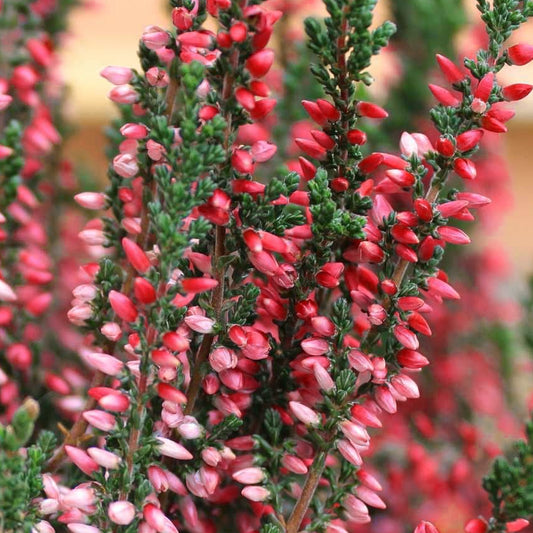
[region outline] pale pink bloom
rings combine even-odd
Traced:
[[[4,94],[0,94],[0,111],[4,110],[10,105],[12,101],[12,97],[10,95]]]
[[[65,450],[68,456],[73,463],[81,470],[86,474],[90,476],[94,471],[98,470],[99,466],[85,451],[79,448],[72,446],[66,445]]]
[[[335,388],[335,383],[329,373],[324,367],[319,364],[315,363],[313,366],[313,372],[319,386],[323,390],[327,391],[331,390]]]
[[[108,510],[108,515],[111,521],[116,524],[123,525],[127,525],[131,523],[135,517],[136,511],[135,506],[128,501],[115,501],[109,505]]]
[[[126,67],[118,66],[106,66],[99,74],[114,85],[126,85],[131,81],[133,77],[133,73],[131,69]]]
[[[100,410],[94,409],[96,410],[89,410],[84,412],[83,416],[86,421],[94,427],[102,431],[107,432],[112,431],[116,426],[116,421],[114,416],[109,413]]]
[[[55,533],[54,529],[50,523],[46,521],[40,521],[32,526],[32,528],[31,533]]]
[[[362,463],[362,459],[358,451],[349,441],[345,440],[339,440],[337,443],[337,448],[339,451],[347,461],[356,466],[360,466]]]
[[[146,47],[151,50],[157,50],[167,45],[170,41],[170,37],[168,32],[157,26],[147,26],[144,30],[141,38]]]
[[[92,367],[107,375],[116,376],[122,371],[124,364],[119,360],[111,355],[98,352],[90,352],[82,354],[83,359]]]
[[[233,479],[240,483],[245,484],[255,484],[259,483],[265,479],[265,475],[262,469],[258,467],[249,467],[237,471],[232,474]]]
[[[86,304],[77,305],[70,309],[67,314],[67,317],[70,322],[76,325],[82,326],[86,320],[92,317],[92,309],[90,305]]]
[[[17,300],[17,296],[13,290],[5,281],[1,280],[0,281],[0,301],[11,302],[12,302]]]
[[[96,286],[92,284],[82,284],[74,288],[72,292],[74,296],[78,301],[83,302],[88,302],[93,300],[98,294],[98,290]]]
[[[83,192],[74,196],[76,203],[82,207],[93,210],[100,210],[104,208],[106,204],[107,199],[106,195],[102,193],[92,192]]]
[[[55,481],[51,475],[45,473],[42,477],[43,486],[45,494],[51,499],[59,499],[60,495],[59,488]]]
[[[143,509],[143,514],[144,518],[149,525],[154,528],[157,533],[179,533],[176,527],[172,523],[165,515],[162,511],[152,504],[147,504]]]
[[[135,90],[131,86],[127,85],[119,85],[110,90],[108,97],[114,102],[118,104],[133,104],[138,101],[139,96]]]
[[[102,230],[98,229],[85,229],[78,234],[81,240],[87,244],[93,246],[97,246],[105,244],[106,240],[105,234]]]
[[[93,526],[81,523],[71,523],[67,525],[68,529],[73,533],[102,533],[101,530]]]
[[[343,503],[345,508],[351,517],[364,516],[368,516],[369,512],[368,508],[360,499],[356,498],[353,494],[349,494],[345,499]]]
[[[369,435],[365,428],[357,424],[347,420],[344,420],[340,425],[341,430],[348,439],[355,445],[367,445],[370,439]]]
[[[212,447],[209,447],[202,450],[201,455],[203,461],[210,466],[215,467],[219,464],[222,459],[222,457],[220,453],[217,449]]]
[[[308,473],[308,468],[304,462],[298,457],[291,455],[285,455],[282,459],[282,465],[286,468],[291,472],[302,475]]]
[[[178,424],[177,429],[178,433],[185,439],[196,439],[200,437],[204,432],[203,428],[197,421],[194,417],[190,416],[185,416],[182,422]]]
[[[402,395],[406,398],[420,398],[420,393],[417,385],[411,378],[404,374],[398,374],[392,378],[391,383],[392,387]]]
[[[415,140],[417,144],[418,148],[418,153],[420,156],[424,156],[430,152],[435,150],[431,142],[427,136],[421,133],[413,133],[412,136]]]
[[[365,486],[361,485],[355,491],[356,496],[360,499],[365,503],[373,507],[382,509],[386,508],[386,505],[380,497],[372,490]]]
[[[306,425],[317,425],[321,422],[321,418],[319,414],[312,409],[299,402],[295,401],[290,401],[289,406],[290,410],[299,421]]]
[[[396,401],[390,391],[386,386],[377,386],[374,391],[374,398],[377,404],[385,411],[390,414],[394,414],[397,410],[397,406]]]
[[[112,452],[95,447],[91,447],[87,449],[88,455],[99,465],[107,469],[116,469],[121,462],[121,458]]]
[[[313,337],[305,339],[301,342],[301,346],[304,352],[310,355],[316,356],[317,355],[323,355],[329,351],[329,344],[326,340],[316,337]]]
[[[39,510],[40,514],[45,515],[56,513],[59,509],[59,501],[54,498],[48,498],[43,500],[39,504]]]
[[[247,499],[255,502],[259,502],[264,501],[270,496],[270,492],[266,488],[259,486],[247,486],[242,489],[241,494]]]
[[[418,155],[418,147],[416,142],[412,135],[406,132],[403,132],[400,139],[400,149],[403,155],[407,157],[411,157],[413,155]]]
[[[209,356],[209,361],[212,367],[216,372],[220,372],[224,370],[235,368],[238,364],[238,360],[237,356],[233,350],[223,347],[218,347],[211,352]]]
[[[151,67],[146,73],[146,78],[149,84],[153,86],[161,88],[162,87],[166,87],[169,83],[169,77],[168,73],[164,70],[157,67]]]
[[[139,171],[136,158],[134,155],[128,153],[124,153],[116,156],[113,160],[113,168],[121,177],[126,178],[131,178],[137,175]]]
[[[90,506],[95,503],[95,493],[93,489],[86,487],[82,487],[80,486],[70,491],[62,496],[61,500],[62,504],[69,506],[80,508]]]
[[[146,137],[148,133],[148,129],[144,124],[138,123],[125,123],[120,129],[121,134],[128,139],[136,139],[134,140],[142,139]]]
[[[157,437],[159,444],[158,448],[160,453],[165,456],[171,457],[180,460],[189,460],[193,459],[193,455],[182,445],[170,439],[162,437]]]
[[[204,316],[200,315],[190,315],[186,316],[184,320],[188,327],[194,331],[202,334],[206,334],[211,333],[215,324],[214,320]]]
[[[107,339],[116,342],[121,337],[122,333],[121,327],[117,323],[113,322],[106,322],[102,327],[100,331]]]

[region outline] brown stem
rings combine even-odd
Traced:
[[[205,334],[194,361],[193,371],[187,394],[187,403],[184,413],[189,416],[193,411],[200,392],[202,377],[202,368],[211,350],[215,335],[211,334]],[[215,278],[218,282],[218,286],[214,289],[211,301],[217,320],[220,320],[224,293],[224,285],[225,269],[218,266],[219,260],[225,253],[225,240],[226,230],[224,226],[216,226],[214,262],[215,270]]]
[[[306,480],[299,498],[286,524],[286,533],[298,533],[302,521],[306,513],[320,481],[323,472],[325,467],[327,452],[321,451],[316,456],[309,470]]]
[[[309,471],[301,494],[295,506],[287,523],[286,533],[297,533],[303,519],[316,490],[325,466],[325,457],[322,459],[320,453],[316,457]],[[408,270],[409,264],[406,260],[400,259],[395,268],[392,278],[396,285],[400,286]],[[442,180],[437,184],[431,185],[425,197],[428,202],[432,203],[436,200],[441,189]],[[377,329],[373,328],[368,331],[364,339],[360,343],[372,344],[377,338]],[[387,310],[391,305],[391,300],[387,300],[384,306]],[[321,452],[325,456],[327,453]]]

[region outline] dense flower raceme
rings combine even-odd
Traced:
[[[53,217],[49,217],[52,197],[56,202],[59,189],[69,188],[72,182],[72,173],[68,163],[62,161],[59,149],[62,124],[60,107],[63,94],[62,81],[59,76],[57,50],[61,40],[62,19],[76,2],[66,1],[60,6],[47,6],[45,2],[25,2],[6,1],[1,4],[2,27],[0,31],[2,46],[0,85],[0,172],[2,176],[2,193],[0,203],[0,256],[1,260],[0,299],[1,354],[0,359],[0,419],[5,422],[10,420],[23,397],[28,394],[37,395],[43,386],[65,391],[66,381],[49,372],[53,356],[43,348],[48,332],[46,323],[52,300],[52,282],[56,266],[49,250],[50,241],[49,236]],[[75,270],[63,279],[78,280]],[[64,239],[63,246],[70,242],[79,247],[76,241]],[[58,331],[66,330],[64,325]]]
[[[356,83],[371,83],[366,68],[394,30],[389,22],[371,31],[373,2],[344,1],[342,11],[328,2],[329,20],[325,27],[311,19],[305,24],[311,47],[321,62],[312,68],[325,94],[302,104],[315,125],[308,136],[294,138],[303,155],[265,185],[258,178],[277,148],[266,139],[248,143],[236,136],[269,116],[275,104],[265,79],[275,59],[267,44],[281,13],[243,2],[215,0],[203,4],[173,3],[173,32],[148,26],[141,39],[142,74],[124,67],[107,67],[102,74],[114,85],[109,97],[121,106],[120,142],[110,168],[111,184],[105,195],[84,193],[76,200],[89,209],[109,208],[108,216],[91,221],[80,235],[88,245],[113,247],[114,253],[84,268],[93,280],[77,288],[69,319],[88,331],[80,356],[95,372],[85,409],[47,465],[38,531],[50,531],[56,518],[74,532],[123,531],[287,531],[345,531],[370,520],[369,508],[384,508],[380,483],[362,463],[370,444],[369,428],[381,428],[383,413],[395,414],[398,403],[420,395],[413,376],[430,361],[420,352],[418,334],[431,335],[426,318],[433,302],[460,297],[438,265],[446,244],[467,244],[470,239],[452,220],[467,220],[489,200],[479,194],[448,189],[447,181],[454,173],[467,182],[477,177],[471,157],[485,130],[500,129],[510,116],[502,102],[526,96],[528,85],[500,87],[495,76],[515,56],[494,45],[461,70],[444,57],[438,59],[451,87],[430,86],[439,103],[431,115],[439,135],[434,143],[420,133],[402,135],[399,153],[364,153],[364,123],[387,118],[384,108],[356,98]],[[75,487],[53,475],[68,457],[85,479]],[[530,15],[529,10],[515,5],[510,30]],[[202,27],[207,14],[218,19],[217,33]],[[89,425],[96,435],[87,445],[85,433]],[[485,19],[491,8],[480,2]],[[431,531],[433,526],[424,522],[418,528]]]
[[[384,429],[373,439],[369,461],[381,473],[387,509],[373,518],[372,530],[399,531],[423,518],[434,522],[441,532],[458,531],[472,516],[491,515],[488,499],[479,482],[487,470],[489,460],[500,451],[500,446],[521,433],[521,424],[517,424],[517,415],[522,416],[523,399],[517,394],[513,376],[521,363],[512,361],[512,353],[516,351],[510,344],[507,331],[519,316],[520,311],[512,300],[502,299],[499,289],[509,276],[501,249],[491,247],[476,252],[463,248],[453,250],[445,260],[446,270],[453,278],[461,299],[449,305],[432,302],[433,311],[428,321],[433,335],[424,339],[422,352],[432,354],[432,363],[418,381],[422,400],[403,404],[397,414],[387,416],[383,421]],[[505,163],[501,155],[500,136],[486,131],[475,157],[478,174],[473,186],[475,191],[494,200],[480,212],[478,232],[491,232],[510,206],[510,182]],[[476,42],[477,30],[468,44],[473,53],[465,53],[473,57],[478,48],[486,45],[486,35],[482,42]],[[397,46],[400,36],[412,44],[417,28],[395,37]],[[398,94],[393,94],[387,105],[396,111]],[[408,66],[402,76],[412,76]],[[414,79],[429,74],[417,72]]]

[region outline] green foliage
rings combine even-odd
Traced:
[[[515,442],[513,452],[507,457],[500,457],[496,459],[489,474],[483,479],[483,486],[493,507],[492,516],[490,523],[490,530],[495,532],[506,531],[506,522],[521,518],[533,518],[533,422],[529,422],[526,427],[526,440]]]
[[[56,444],[56,440],[53,434],[47,431],[42,431],[35,444],[27,449],[23,448],[33,434],[35,421],[39,411],[36,402],[31,399],[27,399],[14,415],[11,424],[6,426],[0,425],[0,530],[6,533],[29,533],[37,520],[38,510],[33,500],[39,496],[42,490],[42,480],[41,475],[44,463],[50,455]]]

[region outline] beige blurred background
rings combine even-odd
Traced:
[[[138,66],[136,52],[138,39],[144,27],[151,24],[168,25],[168,20],[163,8],[165,3],[160,0],[99,0],[94,8],[77,11],[72,18],[70,37],[66,45],[63,72],[71,91],[69,114],[72,122],[78,125],[78,130],[70,142],[69,151],[74,160],[93,172],[99,181],[105,181],[105,160],[103,154],[105,143],[102,131],[114,113],[113,108],[107,97],[110,85],[99,76],[99,70],[108,65]],[[513,271],[518,275],[511,278],[517,281],[524,278],[525,274],[533,271],[533,233],[528,226],[533,222],[533,184],[530,157],[533,153],[533,95],[517,106],[518,116],[510,123],[509,134],[505,136],[505,149],[513,180],[514,208],[507,214],[499,230],[483,239],[500,244],[508,253]],[[505,70],[506,81],[533,83],[533,63],[526,67]],[[533,43],[533,24],[522,29],[516,40]],[[472,8],[475,4],[475,0],[465,0]],[[379,72],[375,73],[379,81]]]

